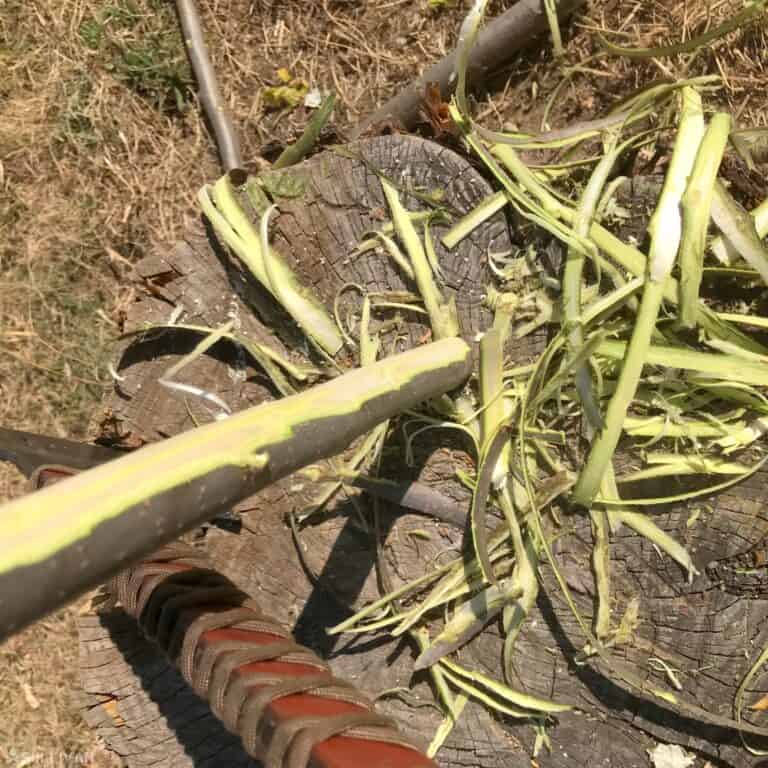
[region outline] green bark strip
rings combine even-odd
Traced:
[[[549,713],[560,713],[569,711],[574,708],[568,704],[561,704],[529,694],[516,691],[480,672],[469,670],[447,659],[442,659],[441,664],[456,677],[469,680],[502,699],[517,707],[522,707],[530,711]]]
[[[593,630],[596,637],[600,640],[604,640],[609,634],[611,609],[610,602],[610,530],[607,512],[601,509],[591,509],[590,516],[593,538],[593,546],[591,560],[597,595],[595,615],[593,621]]]
[[[455,611],[438,636],[431,643],[422,649],[414,664],[414,672],[431,667],[443,658],[462,646],[482,631],[485,626],[501,611],[505,603],[522,596],[522,589],[518,586],[512,586],[511,581],[505,579],[496,585],[492,585],[472,596]]]
[[[768,386],[768,364],[759,360],[749,360],[731,355],[705,352],[671,346],[651,345],[644,359],[647,364],[695,372],[730,382],[760,386],[764,387]],[[627,353],[627,343],[620,341],[602,340],[597,348],[597,354],[615,360],[622,360]]]
[[[712,241],[711,246],[711,250],[721,264],[728,266],[732,265],[735,260],[738,256],[737,250],[727,236],[721,234]],[[759,239],[761,240],[768,235],[768,199],[763,201],[760,205],[749,213],[753,221],[753,225]],[[713,218],[715,214],[715,210],[713,208]]]
[[[433,272],[426,252],[408,212],[404,207],[394,186],[382,177],[380,180],[384,194],[391,212],[396,233],[403,243],[409,256],[416,283],[430,318],[433,333],[436,340],[459,336],[459,327],[454,300],[445,300],[435,282]]]
[[[669,170],[655,211],[648,228],[651,235],[651,244],[647,265],[648,271],[642,299],[631,338],[624,357],[616,388],[606,412],[604,427],[595,438],[585,466],[574,489],[573,500],[575,504],[589,508],[598,492],[607,467],[610,463],[619,440],[628,408],[635,395],[650,346],[665,288],[676,258],[682,234],[682,225],[679,206],[704,133],[704,125],[701,98],[693,88],[684,88],[681,95],[682,105],[680,122]]]
[[[494,573],[489,555],[488,536],[486,525],[486,509],[498,463],[508,446],[511,436],[510,428],[501,424],[495,434],[484,438],[485,444],[472,500],[471,529],[474,547],[483,577],[493,585],[499,582]]]
[[[680,298],[678,316],[680,325],[685,328],[694,328],[697,322],[700,289],[703,273],[704,254],[716,179],[727,143],[731,124],[730,114],[720,113],[713,117],[702,140],[687,187],[682,199],[683,217],[683,235],[679,258],[680,268]]]
[[[0,639],[94,585],[257,490],[318,459],[339,453],[354,439],[399,412],[456,387],[470,374],[470,348],[461,339],[451,339],[418,348],[347,374],[295,396],[262,405],[149,446],[0,507]]]
[[[228,176],[224,176],[211,187],[205,185],[198,194],[198,202],[217,235],[249,269],[254,277],[269,291],[301,328],[308,338],[316,343],[329,355],[334,356],[344,344],[332,319],[321,302],[308,287],[304,286],[282,257],[269,245],[263,231],[259,232],[250,220],[241,206]]]

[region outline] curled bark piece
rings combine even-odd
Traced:
[[[520,0],[513,7],[492,21],[480,35],[470,54],[467,75],[470,88],[477,88],[487,77],[506,63],[518,52],[529,45],[534,38],[549,28],[545,6],[541,0]],[[408,128],[412,128],[417,119],[427,84],[434,82],[439,83],[442,99],[448,99],[454,90],[457,81],[453,76],[456,60],[455,50],[434,65],[371,115],[355,126],[351,133],[352,138],[357,138],[372,126],[388,119],[396,120]],[[561,21],[584,4],[586,0],[560,0],[557,5],[558,15]]]

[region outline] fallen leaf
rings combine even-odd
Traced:
[[[303,196],[306,190],[307,181],[305,177],[298,173],[291,174],[281,173],[263,174],[259,177],[264,191],[274,200],[278,198],[294,199]]]
[[[299,105],[302,101],[308,89],[305,84],[300,87],[294,87],[286,85],[266,88],[262,91],[265,104],[270,107],[276,108],[289,107],[293,108]]]
[[[293,108],[302,103],[309,90],[307,82],[301,78],[295,78],[287,68],[278,68],[276,75],[281,84],[265,88],[262,93],[265,104],[269,107],[276,108],[288,107]]]
[[[687,753],[683,748],[678,745],[659,744],[653,749],[648,751],[651,762],[654,768],[690,768],[693,764],[695,760],[694,756]]]
[[[442,98],[440,84],[436,82],[429,82],[426,86],[422,106],[422,110],[424,115],[431,125],[435,136],[438,137],[451,133],[454,125],[450,113],[449,105]]]

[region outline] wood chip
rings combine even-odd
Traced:
[[[25,700],[27,704],[32,710],[36,710],[40,707],[40,703],[33,691],[30,684],[26,683],[21,683],[22,690]]]

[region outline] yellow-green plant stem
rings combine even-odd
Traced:
[[[325,98],[307,125],[303,133],[295,143],[285,148],[273,165],[273,169],[285,168],[300,162],[312,149],[320,135],[332,112],[335,104],[335,95],[332,91]]]
[[[467,75],[470,53],[479,33],[480,24],[484,15],[488,0],[474,0],[474,1],[460,28],[459,37],[456,48],[456,67],[455,72],[457,85],[455,95],[459,107],[465,115],[469,114],[467,99]]]
[[[368,404],[390,393],[407,394],[414,381],[422,377],[447,377],[434,392],[449,390],[458,385],[467,372],[470,353],[468,345],[460,339],[450,339],[421,347],[354,371],[295,396],[271,402],[151,445],[4,505],[0,517],[0,574],[56,556],[58,551],[88,537],[97,526],[118,517],[125,511],[159,494],[207,474],[220,467],[235,466],[262,468],[270,462],[269,447],[292,438],[303,425],[318,419],[360,414],[361,434],[372,427]],[[322,455],[325,441],[317,440],[317,457]],[[169,528],[166,540],[179,535]],[[412,397],[406,408],[416,405]],[[332,435],[329,431],[328,442],[332,444]]]
[[[607,467],[610,463],[622,431],[627,411],[637,389],[655,328],[666,282],[674,265],[681,237],[682,228],[679,207],[704,131],[703,113],[700,95],[693,88],[684,88],[681,93],[682,108],[678,132],[669,168],[656,210],[649,225],[651,243],[648,261],[648,271],[642,299],[615,391],[607,409],[604,427],[597,435],[590,449],[588,458],[575,487],[572,499],[575,504],[589,508],[598,492]]]
[[[703,272],[704,254],[716,178],[727,143],[731,125],[730,114],[718,113],[711,120],[701,143],[687,187],[682,199],[683,231],[679,257],[680,275],[680,300],[678,306],[678,322],[684,328],[694,328],[698,317],[699,293]]]
[[[564,57],[565,53],[562,41],[556,5],[556,0],[544,0],[545,9],[548,23],[553,43],[553,49],[556,57],[560,58]]]

